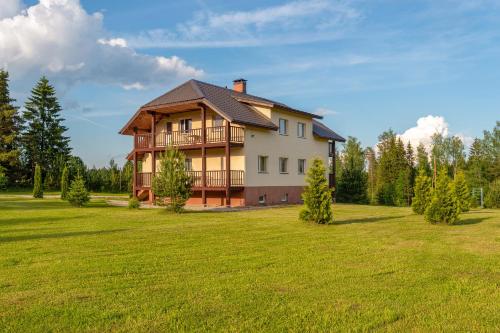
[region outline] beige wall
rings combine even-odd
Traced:
[[[298,174],[298,159],[306,159],[306,171],[314,157],[318,157],[322,159],[326,166],[328,165],[328,141],[314,137],[312,130],[312,119],[296,115],[297,114],[281,111],[277,111],[273,109],[271,113],[271,118],[272,122],[278,125],[280,117],[288,120],[288,135],[284,136],[275,131],[251,127],[247,127],[245,131],[245,143],[244,147],[245,163],[245,186],[305,186],[305,176]],[[268,173],[258,173],[258,155],[268,156]],[[288,158],[288,174],[281,174],[279,171],[279,157]],[[297,138],[297,123],[301,122],[306,124],[306,133],[305,138]]]
[[[190,111],[188,112],[176,113],[170,114],[170,116],[166,118],[161,119],[156,125],[156,132],[161,133],[166,131],[166,122],[172,122],[172,131],[179,131],[180,121],[182,119],[192,119],[192,128],[197,129],[202,127],[201,116],[201,111]],[[217,114],[214,111],[207,109],[206,114],[207,123],[206,126],[209,127],[214,127],[213,120],[213,116]]]
[[[306,159],[306,171],[314,157],[320,157],[328,167],[328,141],[313,136],[312,128],[313,124],[311,118],[302,116],[295,113],[261,107],[255,108],[264,115],[270,115],[273,123],[278,125],[280,117],[288,120],[288,136],[280,135],[278,131],[246,126],[244,148],[231,148],[231,170],[245,170],[245,186],[305,186],[305,176],[298,173],[298,159]],[[193,119],[193,128],[201,128],[200,111],[173,114],[157,123],[157,131],[165,130],[165,124],[168,120],[173,123],[173,131],[179,130],[179,119],[189,118]],[[207,170],[221,170],[221,164],[225,167],[224,149],[207,149]],[[193,170],[198,171],[202,170],[201,150],[185,151],[186,157],[191,158]],[[258,173],[258,155],[268,156],[268,173]],[[147,153],[144,158],[142,168],[143,172],[152,172],[151,154]],[[279,173],[279,157],[288,158],[288,174]],[[306,133],[305,138],[297,137],[297,122],[306,123]],[[208,110],[207,114],[208,126],[212,126],[212,119],[213,111]],[[159,170],[159,158],[157,154],[156,169]]]

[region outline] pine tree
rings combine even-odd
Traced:
[[[414,192],[414,196],[412,202],[412,208],[415,213],[422,215],[424,214],[427,207],[430,203],[432,196],[432,180],[427,174],[424,168],[420,168],[418,175],[415,180]]]
[[[328,181],[325,175],[326,171],[324,164],[321,159],[315,158],[312,162],[312,164],[307,173],[306,181],[308,185],[306,187],[302,195],[304,206],[300,213],[300,220],[308,222],[312,222],[320,224],[333,224],[332,199],[332,194],[328,185]]]
[[[349,136],[342,157],[342,169],[337,183],[336,196],[337,200],[341,202],[348,202],[361,203],[366,202],[366,192],[367,178],[365,170],[365,157],[359,141],[355,138]]]
[[[68,195],[68,185],[69,179],[68,170],[67,166],[65,166],[62,172],[61,179],[61,198],[62,200],[66,200]]]
[[[431,223],[442,223],[453,224],[458,220],[460,211],[456,196],[452,184],[449,180],[447,169],[444,165],[438,175],[430,204],[425,211],[425,219]]]
[[[72,205],[77,207],[81,207],[86,204],[90,200],[90,196],[85,186],[85,182],[82,176],[78,175],[76,179],[72,181],[67,197],[68,202]]]
[[[0,167],[3,167],[5,175],[9,175],[11,177],[15,176],[15,171],[18,170],[20,153],[19,140],[18,141],[21,129],[20,117],[18,113],[18,108],[11,104],[16,101],[10,97],[9,84],[9,73],[0,69]]]
[[[417,148],[417,167],[418,169],[422,169],[424,170],[426,175],[429,176],[431,175],[431,168],[429,162],[429,157],[426,150],[424,145],[423,144],[419,144]]]
[[[34,178],[33,197],[36,198],[43,198],[43,190],[42,175],[40,165],[36,164],[35,169]]]
[[[152,186],[153,192],[165,201],[168,209],[178,213],[182,212],[185,205],[191,194],[192,180],[185,168],[185,155],[180,151],[174,148],[169,147],[161,158],[159,170],[153,179]]]
[[[46,78],[42,77],[31,92],[31,96],[25,104],[25,110],[23,117],[27,125],[27,129],[23,134],[23,140],[27,163],[32,166],[39,164],[46,174],[52,175],[52,182],[56,181],[55,176],[60,174],[59,168],[66,163],[70,153],[69,140],[63,133],[68,129],[61,124],[64,120],[61,116],[61,108],[57,99],[55,89],[51,86]]]
[[[459,170],[456,174],[453,182],[453,186],[457,200],[460,212],[465,212],[469,211],[471,203],[471,197],[470,190],[465,180],[465,176],[463,172]]]

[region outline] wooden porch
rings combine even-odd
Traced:
[[[226,170],[216,170],[214,171],[206,171],[205,178],[205,185],[203,185],[203,171],[188,171],[188,173],[191,177],[193,190],[211,190],[216,189],[221,190],[225,189],[227,184],[226,177]],[[153,174],[150,172],[141,172],[136,174],[136,182],[138,190],[150,189],[152,185],[152,180]],[[244,187],[244,170],[230,170],[230,188],[239,188]]]

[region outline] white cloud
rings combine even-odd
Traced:
[[[2,0],[2,3],[0,7],[0,19],[11,17],[17,14],[22,10],[23,6],[23,5],[21,0]]]
[[[447,137],[449,132],[449,126],[444,117],[428,115],[429,116],[418,118],[416,126],[408,129],[402,134],[398,135],[404,143],[410,142],[415,149],[421,143],[429,150],[431,146],[432,140],[432,136],[437,133],[443,135],[443,137]]]
[[[207,10],[196,13],[193,19],[183,24],[179,24],[175,30],[156,29],[128,38],[131,46],[148,48],[171,47],[181,48],[200,47],[244,47],[303,43],[334,39],[338,38],[341,30],[350,22],[355,22],[361,15],[345,1],[325,0],[299,0],[280,5],[246,11],[234,11],[222,13],[215,13]]]
[[[201,76],[203,71],[187,64],[184,60],[177,57],[152,56],[136,52],[123,38],[110,38],[103,26],[103,15],[99,13],[90,14],[85,11],[78,0],[40,0],[38,4],[28,7],[25,11],[19,12],[21,2],[8,0],[9,8],[15,8],[6,10],[2,1],[2,13],[11,17],[0,19],[0,66],[7,67],[14,79],[28,78],[32,81],[43,73],[52,78],[69,84],[80,81],[87,81],[104,84],[112,84],[135,89],[145,88],[149,86],[164,84],[177,80]]]
[[[340,113],[334,110],[322,107],[318,107],[314,112],[316,114],[320,116],[338,115]]]

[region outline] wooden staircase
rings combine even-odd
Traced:
[[[140,201],[145,201],[149,199],[149,190],[139,190],[137,193],[137,197],[139,200]]]

